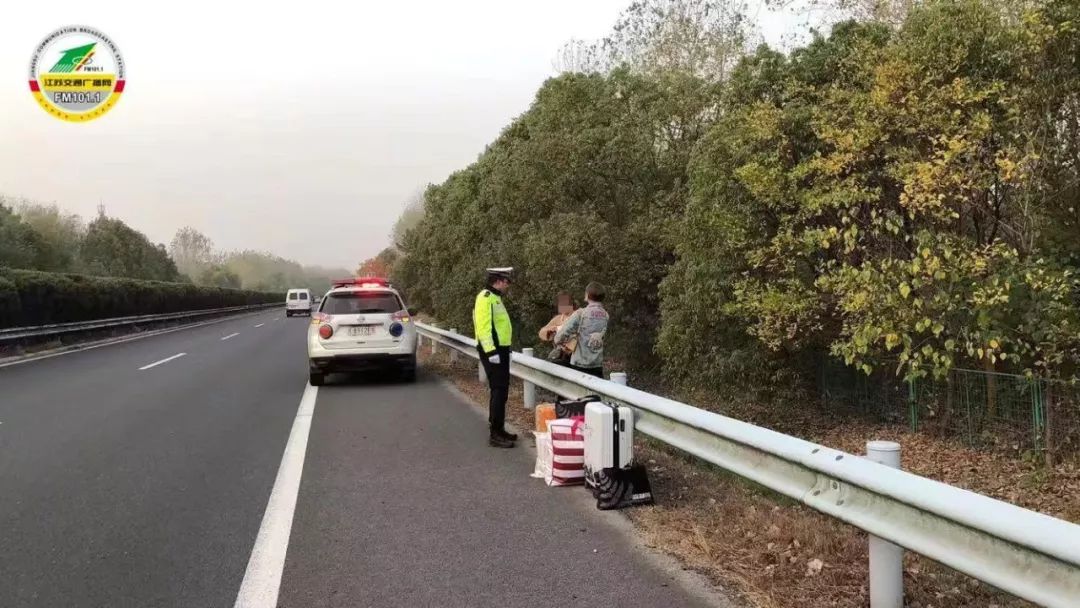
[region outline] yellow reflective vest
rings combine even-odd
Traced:
[[[478,294],[476,298],[473,314],[475,337],[479,344],[480,349],[486,354],[494,353],[497,347],[510,347],[512,339],[512,329],[510,319],[504,306],[500,295],[489,289],[485,289]]]

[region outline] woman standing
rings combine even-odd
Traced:
[[[604,340],[608,326],[609,315],[604,306],[605,290],[604,285],[591,281],[587,286],[585,296],[587,304],[585,308],[575,311],[556,333],[554,341],[557,346],[574,341],[575,345],[570,361],[571,368],[603,379]]]
[[[554,339],[557,333],[574,312],[574,307],[569,293],[564,291],[557,294],[557,313],[539,332],[540,341],[553,343],[553,347],[548,356],[548,360],[564,365],[569,365],[571,356],[576,346],[576,339],[572,339],[561,345],[554,344]]]

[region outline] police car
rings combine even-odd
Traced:
[[[333,286],[324,296],[310,324],[308,333],[309,381],[312,386],[322,385],[328,373],[375,370],[391,371],[404,381],[415,381],[416,367],[417,333],[414,321],[415,311],[406,307],[401,296],[384,278],[357,278],[334,281]]]

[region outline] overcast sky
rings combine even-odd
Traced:
[[[0,39],[0,194],[52,202],[92,219],[99,205],[158,242],[168,243],[177,228],[188,224],[208,235],[220,249],[259,249],[311,264],[353,266],[386,246],[391,226],[411,193],[469,164],[512,118],[526,110],[542,80],[552,75],[552,58],[568,38],[594,39],[605,35],[629,0],[457,0],[397,2],[331,1],[281,3],[191,0],[175,5],[145,2],[55,0],[50,2],[5,2]],[[114,40],[125,58],[128,85],[119,103],[106,116],[85,124],[64,123],[42,112],[28,91],[27,76],[32,49],[52,30],[72,23],[93,26]]]

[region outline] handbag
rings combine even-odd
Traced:
[[[557,346],[551,349],[547,355],[547,359],[552,362],[560,364],[569,364],[571,356],[564,348]]]
[[[534,432],[537,455],[533,473],[531,477],[543,479],[547,481],[551,479],[553,466],[553,453],[551,441],[551,436],[549,432]]]
[[[558,419],[570,419],[577,416],[583,416],[587,404],[593,402],[602,400],[598,395],[587,395],[580,399],[572,400],[565,400],[558,396],[556,397],[555,406],[555,414]]]
[[[573,419],[557,419],[549,423],[551,446],[552,464],[550,472],[545,472],[545,480],[549,486],[579,485],[584,483],[584,436],[578,430]]]

